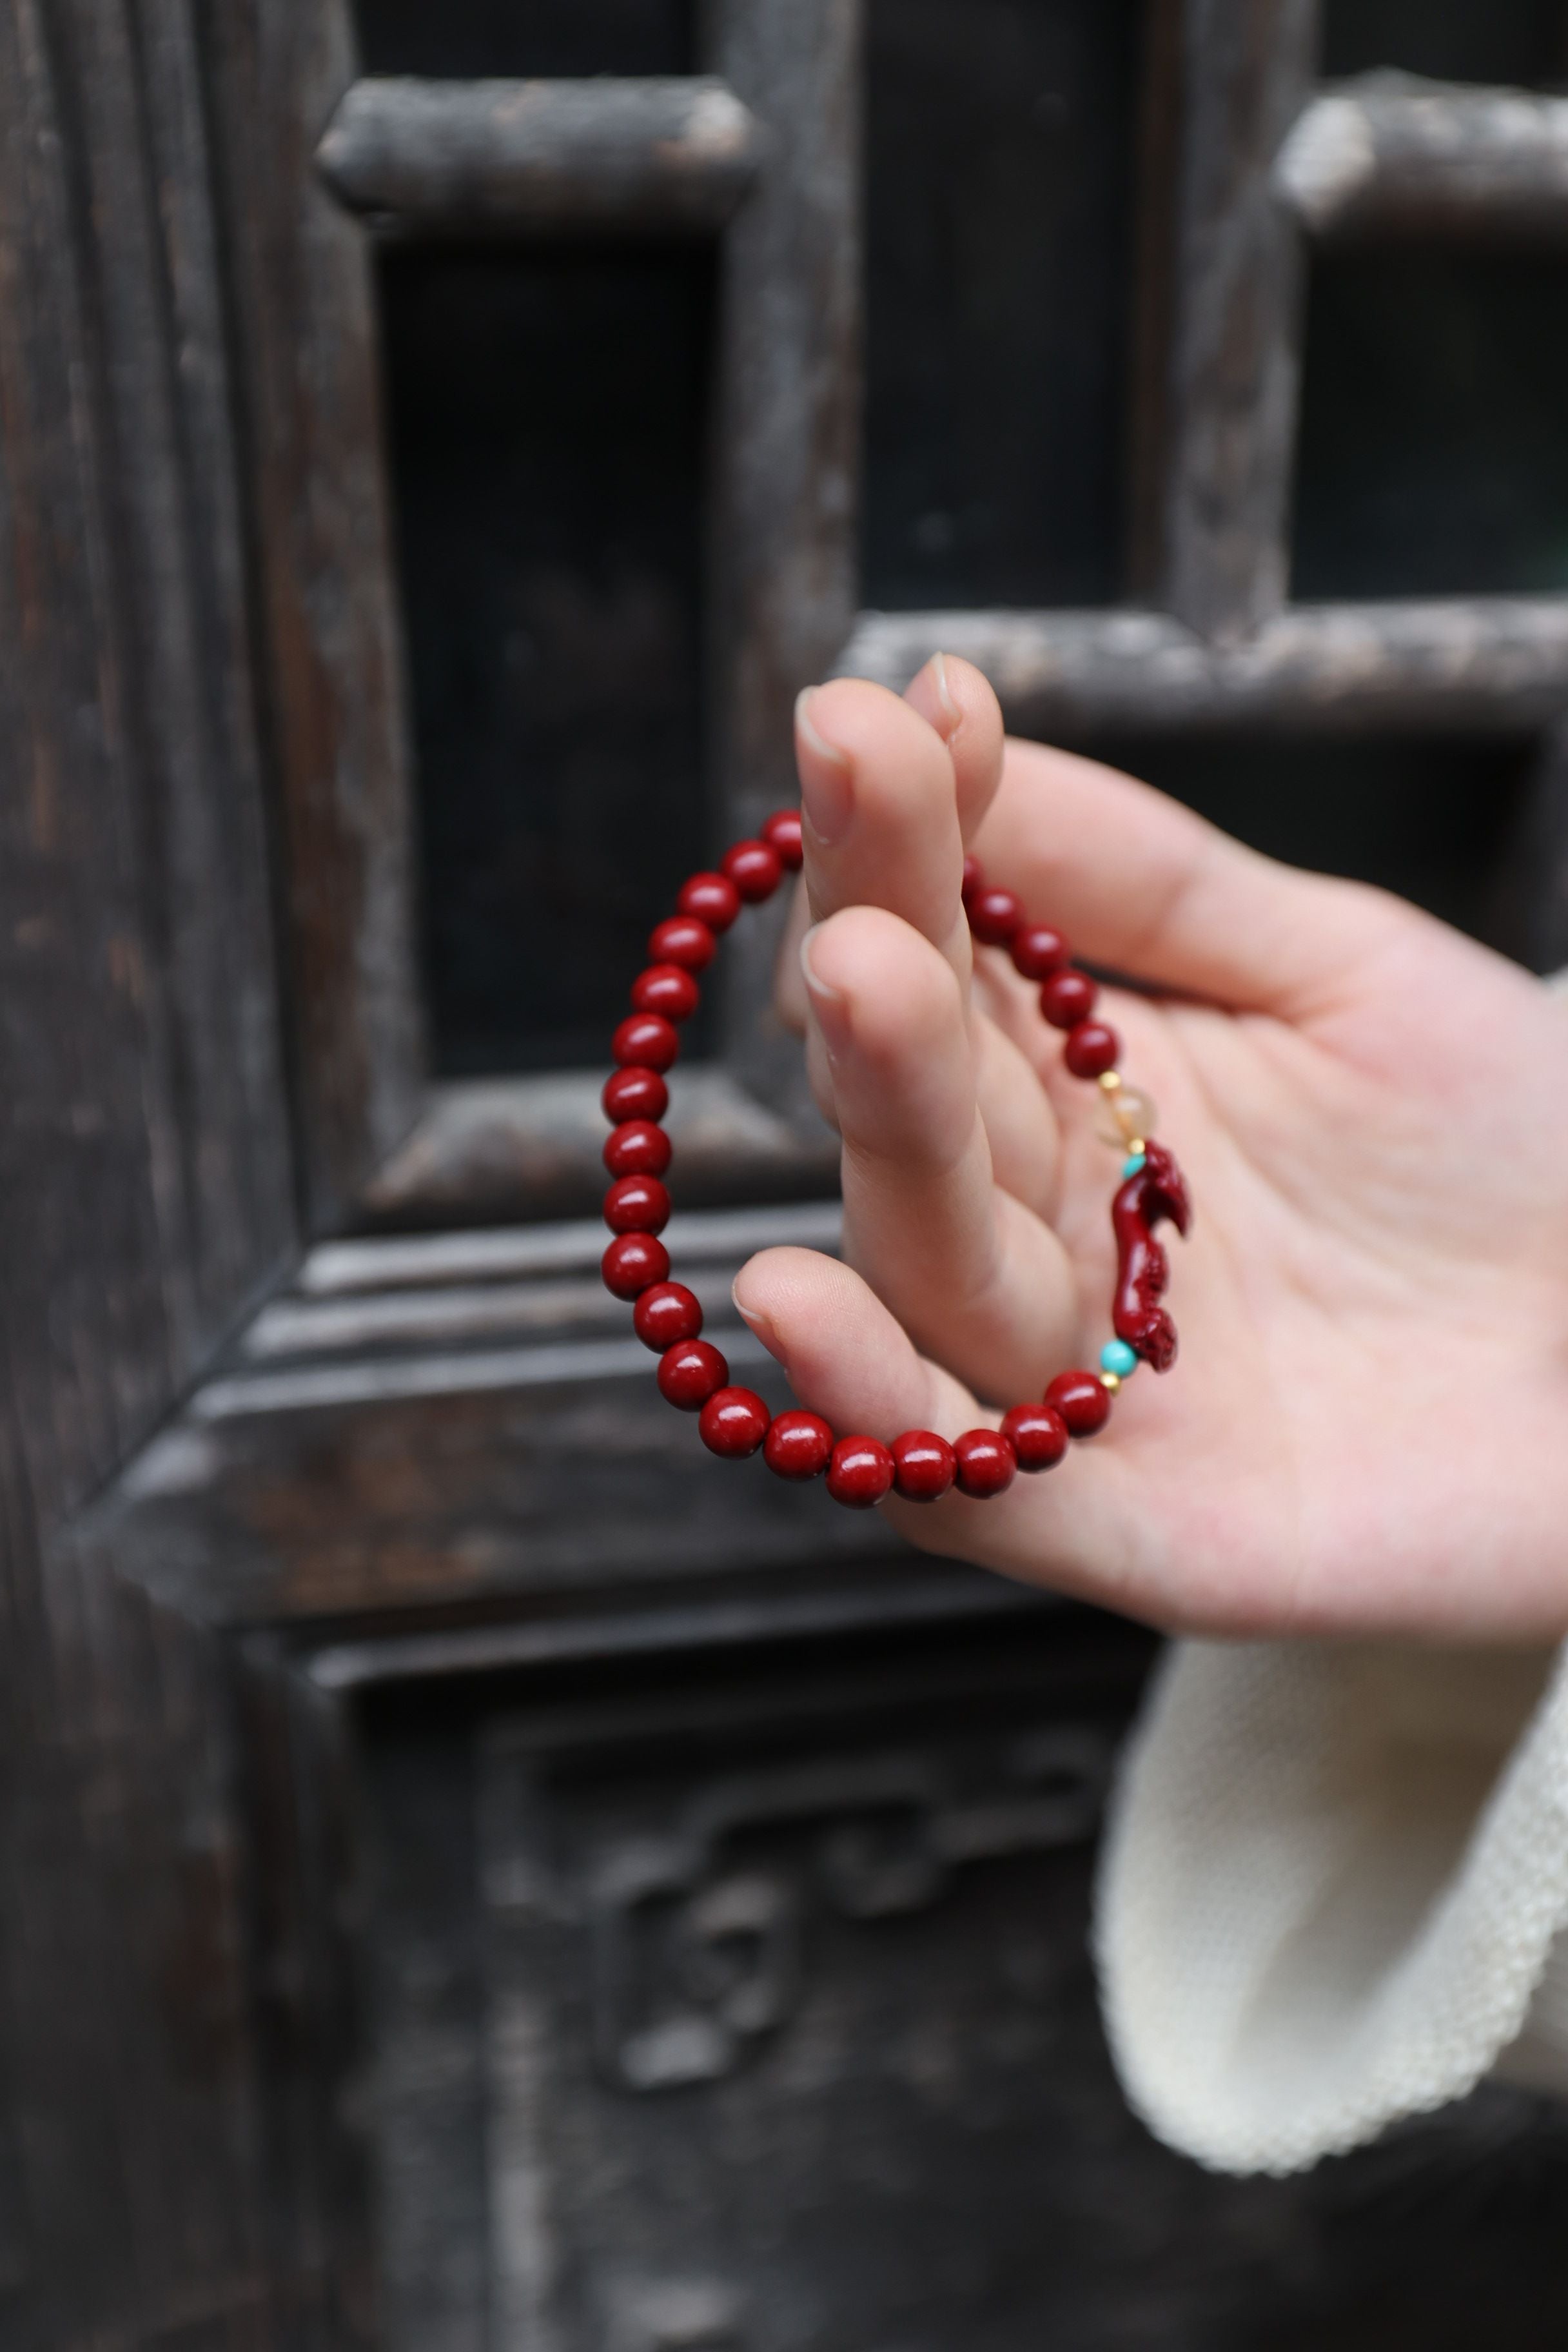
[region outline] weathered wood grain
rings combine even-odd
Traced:
[[[295,1290],[272,1303],[236,1351],[97,1503],[83,1533],[163,1604],[233,1623],[524,1605],[599,1586],[642,1589],[891,1555],[900,1548],[881,1525],[827,1509],[821,1493],[782,1486],[752,1463],[731,1478],[708,1476],[694,1423],[669,1412],[652,1381],[653,1360],[594,1284],[603,1229],[584,1224],[330,1244],[308,1259]],[[709,1330],[737,1372],[784,1402],[784,1382],[731,1304],[730,1283],[742,1259],[770,1238],[835,1246],[838,1213],[828,1202],[686,1215],[669,1228],[679,1265],[710,1307]]]
[[[389,236],[613,235],[646,236],[715,232],[728,221],[755,176],[763,144],[762,127],[731,90],[716,78],[647,78],[640,79],[434,81],[413,77],[361,78],[347,89],[316,150],[317,168],[340,202]]]
[[[1276,190],[1307,232],[1324,243],[1398,237],[1531,244],[1568,242],[1568,100],[1521,90],[1451,88],[1390,72],[1324,92],[1305,108],[1279,152],[1274,173]]]
[[[1015,727],[1049,738],[1079,740],[1105,731],[1163,731],[1222,728],[1523,735],[1552,722],[1568,706],[1568,598],[1529,597],[1289,606],[1240,643],[1215,645],[1164,614],[1152,612],[864,614],[836,665],[839,674],[870,677],[900,690],[934,649],[963,654],[987,671]]]
[[[1,2334],[21,2352],[179,2342],[201,2352],[255,2347],[268,2321],[232,1761],[216,1644],[75,1550],[61,1528],[163,1412],[292,1247],[293,1217],[219,262],[211,231],[196,14],[186,0],[24,0],[0,16],[0,948],[4,964],[0,1150],[7,1212],[0,1234],[0,1712],[4,1723],[0,2172]]]
[[[307,1206],[316,1225],[335,1222],[414,1118],[422,1053],[411,929],[410,819],[403,662],[394,583],[369,260],[363,232],[321,186],[312,160],[321,128],[354,77],[347,0],[300,9],[286,0],[234,0],[209,19],[216,185],[242,359],[237,384],[257,571],[266,736],[276,782],[294,1067]]]
[[[1320,0],[1193,0],[1184,12],[1182,151],[1176,237],[1177,297],[1169,381],[1161,602],[1181,620],[1216,641],[1238,637],[1278,607],[1287,593],[1286,526],[1295,425],[1301,277],[1299,232],[1272,185],[1275,156],[1310,93],[1317,53]]]
[[[860,400],[859,0],[719,0],[710,14],[706,63],[768,127],[771,143],[753,190],[721,247],[719,374],[710,590],[712,720],[710,740],[716,847],[795,798],[791,716],[799,689],[824,676],[851,622],[854,602]],[[765,1101],[815,1130],[795,1044],[782,1033],[769,1013],[775,921],[750,922],[726,956],[724,1038],[727,1065]]]
[[[605,1182],[602,1155],[606,1130],[597,1075],[570,1075],[540,1078],[454,1083],[432,1089],[423,1116],[404,1143],[378,1171],[361,1199],[361,1223],[391,1228],[496,1223],[510,1217],[581,1213],[595,1207]],[[837,1140],[818,1118],[814,1134],[805,1112],[790,1121],[745,1093],[725,1068],[711,1066],[676,1072],[667,1127],[674,1146],[676,1194],[686,1204],[768,1198],[834,1189],[837,1173]]]

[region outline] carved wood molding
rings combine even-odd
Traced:
[[[1308,234],[1325,242],[1393,236],[1534,243],[1568,241],[1568,100],[1515,89],[1447,86],[1386,72],[1321,94],[1304,110],[1279,153],[1273,175],[1275,190]]]
[[[755,180],[766,141],[762,125],[731,89],[717,77],[468,81],[389,77],[360,79],[346,90],[316,149],[317,168],[338,200],[389,238],[491,233],[509,237],[542,235],[713,233],[723,227]]]
[[[1568,708],[1568,596],[1291,605],[1240,641],[1215,645],[1163,613],[1143,610],[864,614],[836,665],[838,674],[870,677],[900,691],[936,649],[964,655],[989,674],[1015,725],[1077,741],[1099,732],[1182,731],[1213,728],[1521,736],[1551,724]]]

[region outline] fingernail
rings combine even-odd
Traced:
[[[939,650],[931,657],[931,668],[936,688],[939,709],[943,723],[938,730],[944,740],[950,741],[963,721],[963,711],[952,692],[947,677],[944,655]]]
[[[824,737],[811,717],[811,703],[816,688],[807,687],[798,696],[795,708],[795,727],[801,744],[812,758],[801,762],[800,777],[804,816],[819,845],[831,847],[846,829],[852,811],[851,763],[847,753]]]
[[[842,1041],[847,1031],[847,1001],[844,993],[818,976],[812,962],[812,945],[820,925],[812,925],[803,935],[800,947],[801,968],[819,1030],[831,1056],[835,1045]]]
[[[774,1336],[770,1319],[762,1312],[748,1308],[738,1294],[738,1276],[731,1286],[731,1299],[736,1310],[749,1328],[767,1344],[772,1345]]]

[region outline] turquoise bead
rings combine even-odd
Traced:
[[[1146,1163],[1146,1154],[1141,1152],[1131,1154],[1124,1161],[1121,1173],[1124,1179],[1131,1178],[1142,1171]]]
[[[1105,1344],[1100,1350],[1100,1364],[1103,1371],[1126,1379],[1137,1370],[1140,1360],[1131,1346],[1120,1339],[1113,1339]]]

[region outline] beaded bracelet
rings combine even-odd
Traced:
[[[827,1491],[840,1505],[868,1508],[892,1492],[910,1501],[932,1501],[953,1486],[977,1499],[1002,1493],[1018,1472],[1042,1472],[1106,1424],[1116,1391],[1142,1360],[1163,1373],[1176,1357],[1176,1332],[1163,1302],[1169,1261],[1152,1229],[1166,1218],[1184,1235],[1191,1223],[1188,1192],[1172,1153],[1152,1139],[1152,1102],[1119,1077],[1116,1032],[1093,1016],[1098,984],[1071,962],[1068,944],[1054,928],[1026,921],[1013,893],[987,886],[974,859],[965,859],[963,900],[974,940],[1008,950],[1016,971],[1039,985],[1043,1018],[1066,1034],[1062,1058],[1072,1076],[1096,1083],[1103,1100],[1097,1131],[1126,1157],[1110,1213],[1118,1254],[1111,1338],[1100,1350],[1100,1370],[1068,1370],[1049,1382],[1042,1402],[1015,1405],[996,1429],[975,1428],[950,1443],[930,1431],[906,1431],[889,1445],[863,1434],[837,1437],[820,1415],[795,1409],[774,1416],[755,1391],[731,1384],[725,1357],[701,1336],[702,1308],[691,1290],[669,1279],[670,1259],[658,1236],[669,1216],[666,1076],[679,1053],[679,1024],[698,1009],[698,980],[744,904],[763,903],[803,862],[799,814],[781,811],[723,857],[721,871],[694,874],[679,892],[676,915],[658,924],[648,940],[649,963],[631,987],[632,1011],[613,1034],[614,1069],[602,1096],[613,1129],[603,1155],[612,1179],[603,1211],[614,1236],[601,1262],[605,1286],[632,1305],[636,1335],[659,1356],[657,1384],[670,1404],[700,1414],[700,1436],[713,1454],[739,1460],[761,1452],[770,1471],[799,1482],[825,1475]]]

